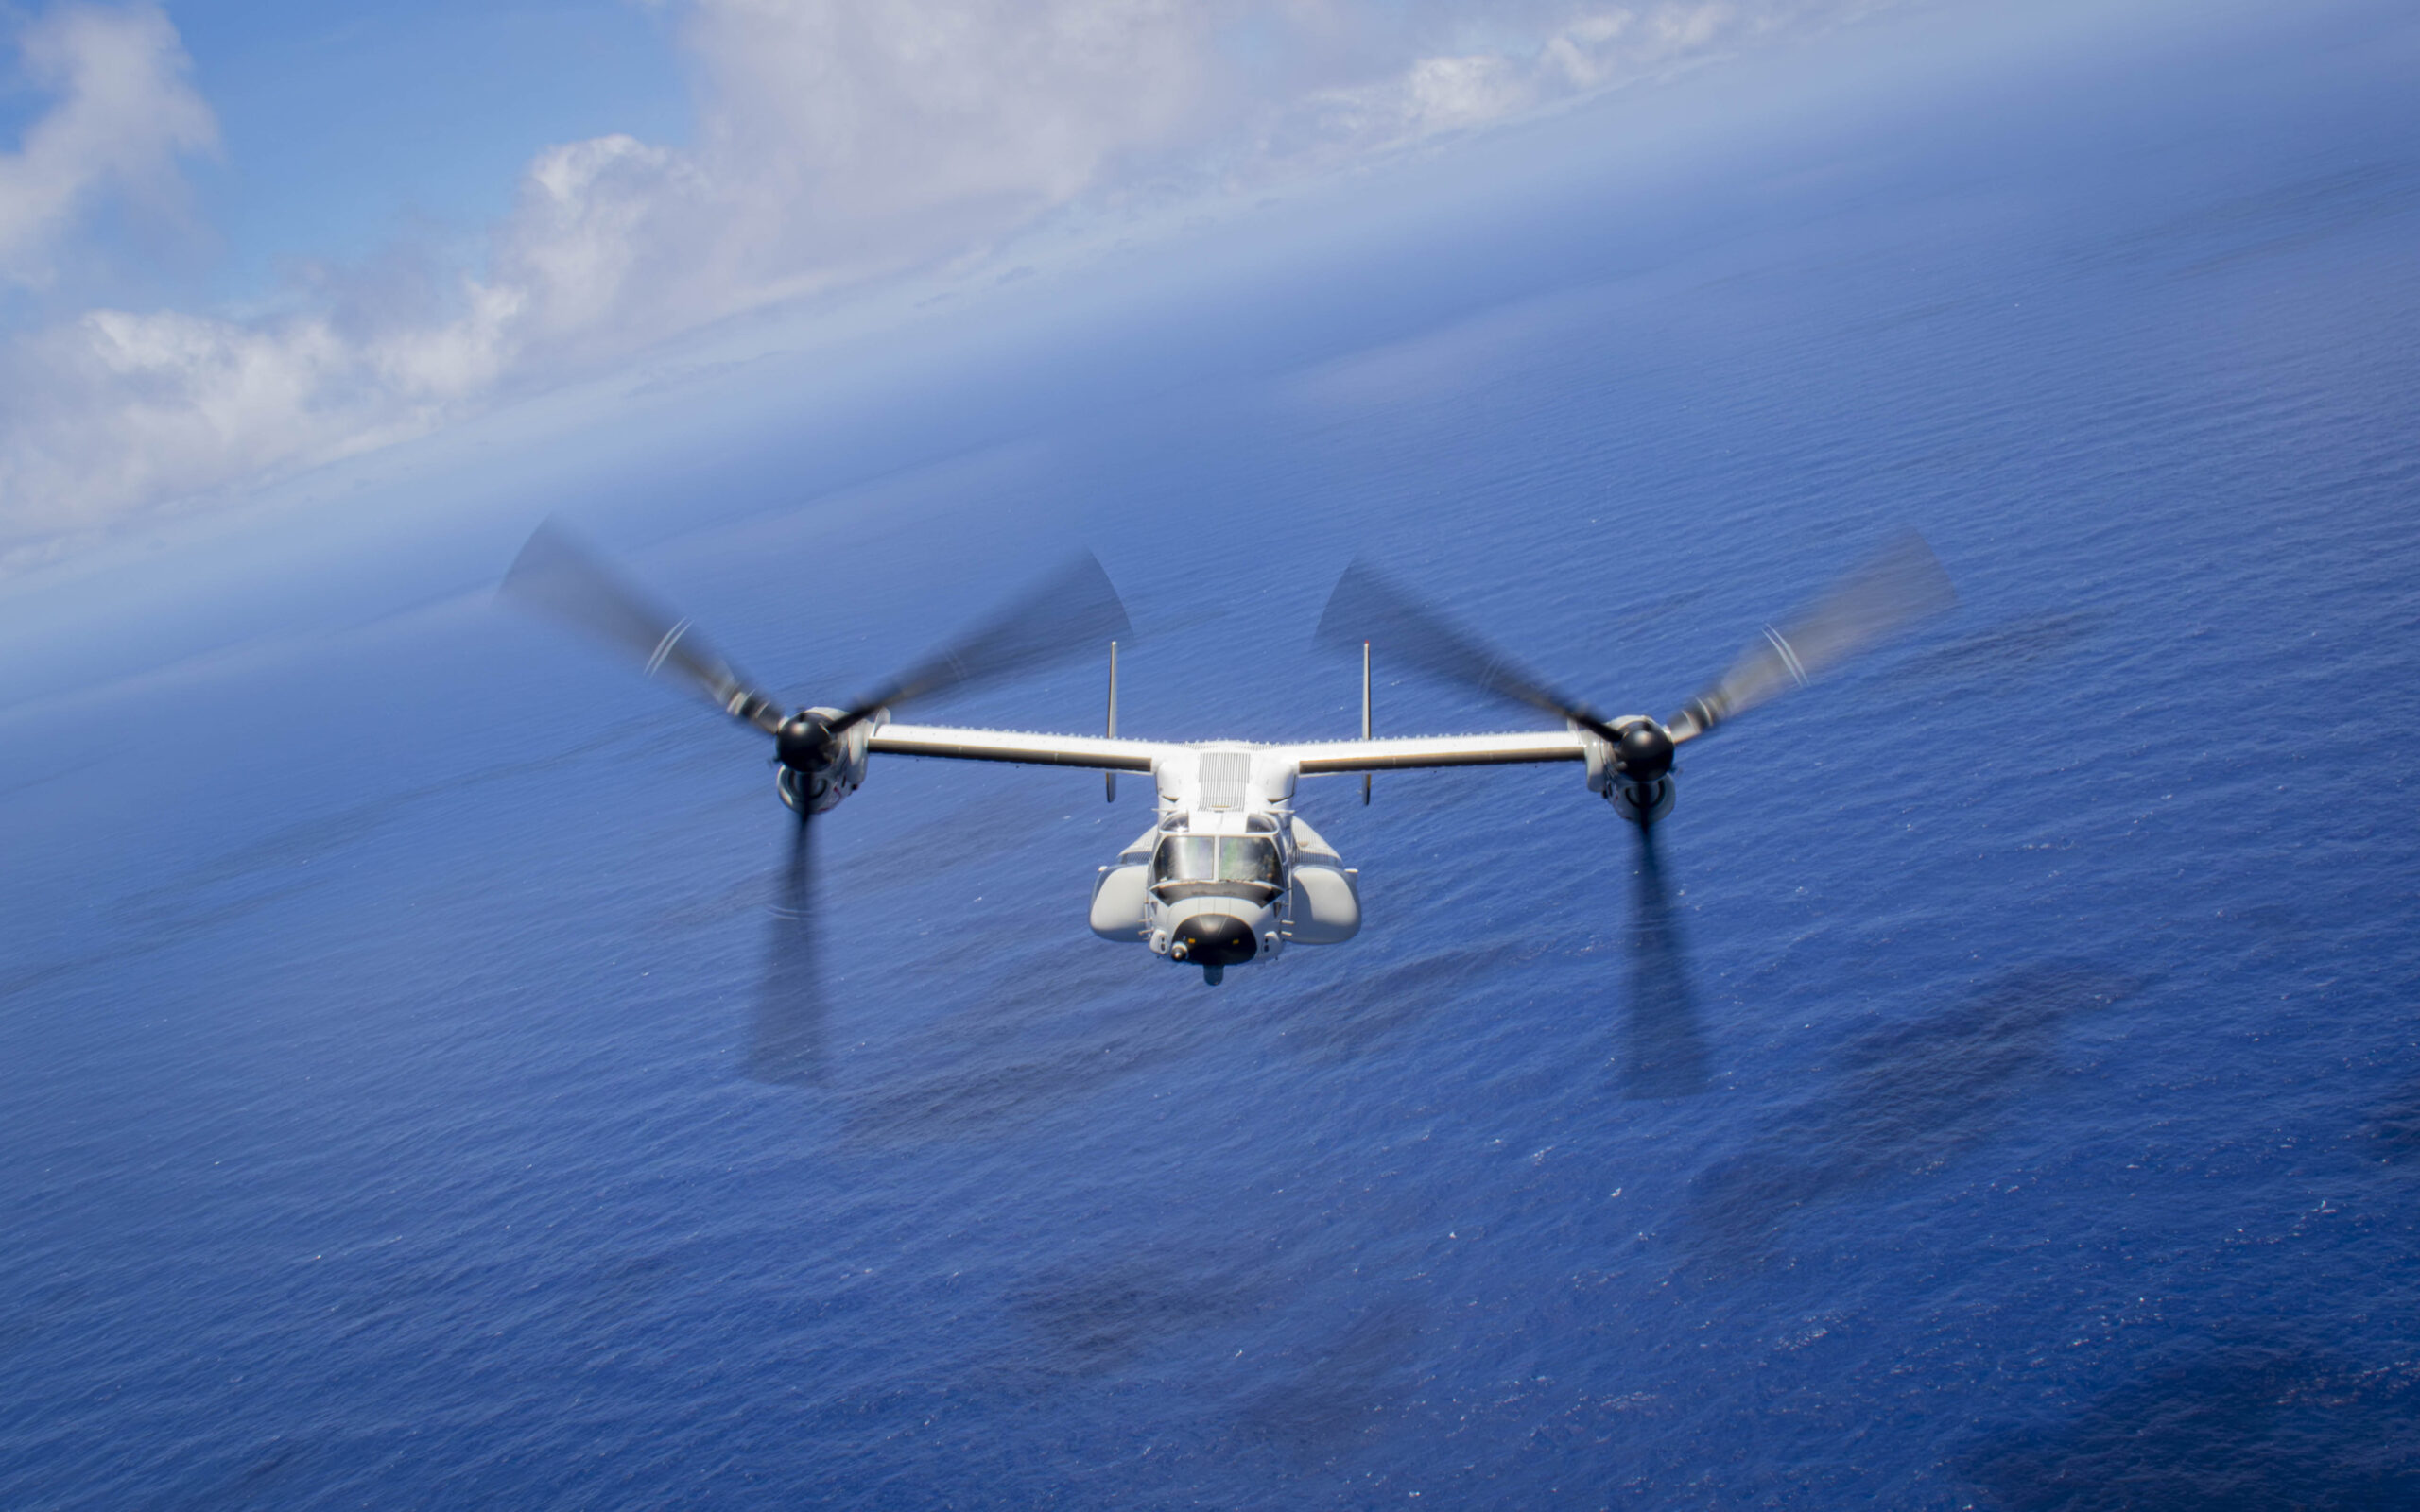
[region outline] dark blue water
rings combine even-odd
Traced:
[[[747,664],[801,696],[842,696],[928,644],[1025,565],[1088,540],[1127,593],[1143,638],[1125,661],[1125,729],[1165,738],[1340,735],[1354,721],[1355,675],[1307,648],[1325,588],[1363,550],[1608,708],[1668,713],[1766,621],[1905,523],[1926,530],[1965,595],[1954,618],[1690,749],[1665,846],[1713,1061],[1702,1096],[1625,1096],[1631,838],[1565,768],[1422,774],[1305,782],[1302,808],[1363,872],[1363,936],[1204,986],[1082,926],[1092,871],[1148,821],[1141,782],[1106,808],[1093,775],[886,761],[826,830],[838,1049],[824,1090],[760,1087],[739,1073],[783,820],[756,744],[470,590],[503,556],[464,551],[458,587],[401,612],[251,642],[151,676],[1,712],[0,1504],[10,1506],[1391,1506],[2392,1507],[2420,1504],[2420,825],[2419,178],[2408,22],[2347,10],[2338,26],[2138,69],[2135,89],[2055,91],[1961,136],[1894,117],[1832,152],[1838,186],[1668,185],[1663,199],[1573,195],[1236,284],[1195,332],[1173,313],[1141,348],[1030,346],[1024,371],[1066,401],[934,419],[954,447],[832,487],[779,426],[713,476],[728,499],[681,514],[684,459],[599,494],[537,489],[493,532],[584,507]],[[918,711],[930,718],[1090,730],[1100,671],[1087,665]],[[1440,688],[1381,677],[1381,731],[1524,726]]]

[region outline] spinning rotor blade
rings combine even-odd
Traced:
[[[931,696],[972,680],[1002,678],[1096,648],[1103,640],[1132,637],[1131,626],[1122,603],[1097,558],[1087,550],[962,638],[903,673],[880,690],[853,705],[832,727],[836,734],[890,705]]]
[[[1599,715],[1548,685],[1512,658],[1413,598],[1409,593],[1358,558],[1349,565],[1331,595],[1315,637],[1321,645],[1356,650],[1365,640],[1436,678],[1526,705],[1576,723],[1612,743],[1621,738]]]
[[[814,913],[811,819],[804,811],[797,816],[786,862],[774,905],[766,962],[747,1068],[751,1078],[769,1083],[796,1085],[821,1081],[825,1063],[825,1003],[821,973],[819,924]]]
[[[1909,624],[1954,607],[1958,597],[1939,561],[1921,536],[1910,530],[1779,627],[1768,626],[1761,642],[1752,645],[1714,686],[1692,700],[1668,726],[1674,742],[1686,741],[1780,694],[1806,683],[1821,672],[1866,649]]]
[[[1101,639],[1132,635],[1122,604],[1097,559],[1087,551],[951,646],[919,663],[834,720],[805,713],[774,726],[781,760],[802,767],[820,765],[839,734],[881,709],[975,680],[1009,676],[1088,648]],[[773,916],[748,1068],[753,1080],[790,1085],[820,1083],[826,1071],[828,1002],[822,973],[820,919],[815,893],[811,809],[800,808]]]
[[[1699,1009],[1651,826],[1635,826],[1640,840],[1630,953],[1630,995],[1625,1029],[1624,1093],[1634,1100],[1697,1095],[1707,1089],[1706,1054]]]
[[[740,675],[685,620],[658,606],[620,579],[598,558],[551,520],[541,524],[506,575],[499,593],[636,655],[648,672],[669,671],[688,682],[723,712],[771,734],[779,729],[783,716],[772,700]]]

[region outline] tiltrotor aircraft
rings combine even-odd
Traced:
[[[809,841],[814,821],[859,788],[876,754],[1098,768],[1113,800],[1118,773],[1148,774],[1157,791],[1156,820],[1098,874],[1088,921],[1100,938],[1135,943],[1218,984],[1228,968],[1279,958],[1290,946],[1333,945],[1354,938],[1362,924],[1356,872],[1294,809],[1300,778],[1360,773],[1365,804],[1374,771],[1504,764],[1571,763],[1641,837],[1634,996],[1652,993],[1685,1006],[1685,987],[1651,829],[1673,808],[1676,749],[1955,599],[1945,573],[1921,538],[1909,533],[1778,627],[1770,627],[1719,680],[1666,722],[1640,713],[1605,718],[1535,677],[1358,561],[1334,590],[1318,631],[1321,643],[1361,655],[1361,738],[1296,744],[1141,741],[1117,734],[1116,645],[1131,633],[1124,609],[1097,559],[1085,553],[960,639],[852,703],[788,708],[735,670],[685,620],[657,607],[553,523],[540,525],[506,576],[502,593],[623,647],[650,674],[669,674],[772,742],[779,799],[797,816],[750,1068],[762,1078],[786,1081],[820,1069],[823,1042]],[[969,682],[1010,677],[1109,643],[1107,730],[1094,737],[902,723],[892,709]],[[1547,713],[1563,725],[1554,730],[1380,739],[1371,736],[1370,660],[1374,643],[1424,673]],[[1667,1090],[1694,1090],[1703,1059],[1689,1023],[1634,1026],[1634,1060],[1660,1063]]]

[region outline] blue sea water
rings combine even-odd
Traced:
[[[534,488],[400,605],[1,712],[0,1506],[2399,1507],[2420,1504],[2420,40],[2394,8],[2342,8],[2109,65],[2031,59],[2001,94],[1734,146],[1724,178],[1608,187],[1575,143],[1658,102],[1574,116],[1495,151],[1569,150],[1526,186],[1228,282],[1115,340],[1029,337],[1000,385],[934,378],[925,455],[908,408],[843,464],[768,421],[743,450]],[[823,830],[837,1051],[822,1089],[763,1087],[740,1073],[784,820],[757,744],[484,594],[515,537],[550,508],[589,520],[746,664],[799,696],[844,696],[926,646],[1071,540],[1095,545],[1134,611],[1122,728],[1152,737],[1315,738],[1353,728],[1356,674],[1309,649],[1326,587],[1362,551],[1608,709],[1669,713],[1767,621],[1905,524],[1927,532],[1964,595],[1946,621],[1690,748],[1664,843],[1713,1074],[1699,1096],[1630,1097],[1632,838],[1569,769],[1475,771],[1305,781],[1302,809],[1363,873],[1363,936],[1203,984],[1082,927],[1093,871],[1149,821],[1142,782],[1105,806],[1094,775],[888,761]],[[1084,664],[920,709],[930,719],[1092,730],[1102,669]],[[1522,717],[1388,670],[1380,645],[1380,731],[1527,727]]]

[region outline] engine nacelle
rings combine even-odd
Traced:
[[[1591,731],[1581,730],[1586,752],[1587,786],[1604,797],[1626,820],[1644,825],[1658,821],[1670,812],[1676,799],[1673,773],[1674,744],[1667,730],[1651,717],[1634,715],[1616,720],[1613,725],[1619,741],[1610,742]]]
[[[1647,783],[1615,782],[1604,796],[1621,816],[1634,823],[1648,825],[1659,821],[1672,810],[1676,795],[1676,784],[1671,777],[1667,776]]]
[[[776,737],[780,764],[776,787],[785,805],[799,813],[817,814],[828,812],[863,783],[867,770],[870,739],[885,716],[879,713],[861,720],[835,735],[829,727],[843,716],[844,711],[821,707],[800,711],[785,723]]]

